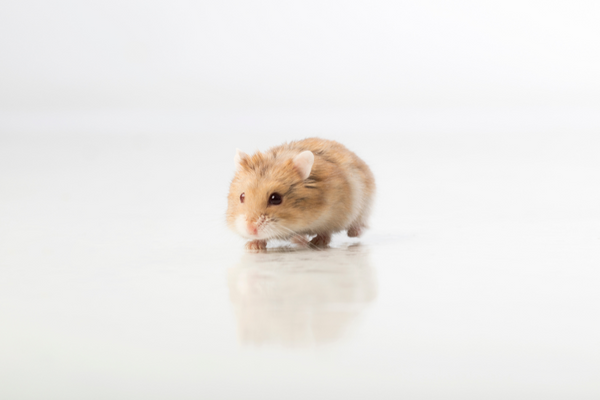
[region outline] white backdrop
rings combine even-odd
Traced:
[[[249,1],[10,1],[0,6],[0,399],[303,399],[600,399],[600,156],[600,1]],[[344,142],[372,167],[378,187],[371,228],[360,240],[335,235],[330,250],[245,253],[242,240],[225,228],[224,215],[235,147],[250,152],[308,136],[320,136]]]
[[[530,105],[598,106],[600,99],[600,24],[600,3],[593,1],[405,1],[310,1],[294,2],[266,1],[52,1],[4,1],[0,15],[0,108],[5,109],[173,108],[354,107]]]

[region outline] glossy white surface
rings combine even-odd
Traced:
[[[600,397],[600,144],[598,110],[451,110],[440,112],[411,110],[374,114],[141,114],[5,114],[1,120],[0,166],[0,399],[435,399],[588,399]],[[225,200],[235,146],[249,152],[313,133],[340,140],[370,163],[380,186],[371,230],[359,241],[336,235],[331,250],[311,251],[278,247],[261,254],[245,253],[242,241],[223,227]]]

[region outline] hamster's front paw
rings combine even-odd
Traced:
[[[328,246],[331,240],[331,234],[327,233],[323,234],[319,234],[310,241],[311,244],[317,247],[324,247]]]
[[[266,248],[267,242],[264,240],[256,240],[248,242],[247,242],[245,246],[247,250],[265,250]]]

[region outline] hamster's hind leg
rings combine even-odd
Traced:
[[[356,219],[351,223],[347,230],[348,237],[359,237],[367,227],[367,223],[366,223],[368,216],[368,212],[369,208],[367,207]]]
[[[347,233],[348,237],[357,237],[361,236],[362,232],[366,228],[366,224],[363,215],[361,215],[353,222],[347,230]]]
[[[247,242],[245,246],[247,250],[265,250],[267,244],[266,240],[252,240],[254,241]]]
[[[320,233],[310,241],[311,244],[317,247],[324,247],[328,246],[331,240],[331,233]]]
[[[347,231],[348,238],[349,237],[358,237],[362,234],[362,230],[364,226],[358,224],[354,225],[354,223]]]

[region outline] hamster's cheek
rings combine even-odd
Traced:
[[[241,235],[245,237],[247,237],[247,224],[245,215],[241,214],[236,217],[234,224],[236,231]]]

